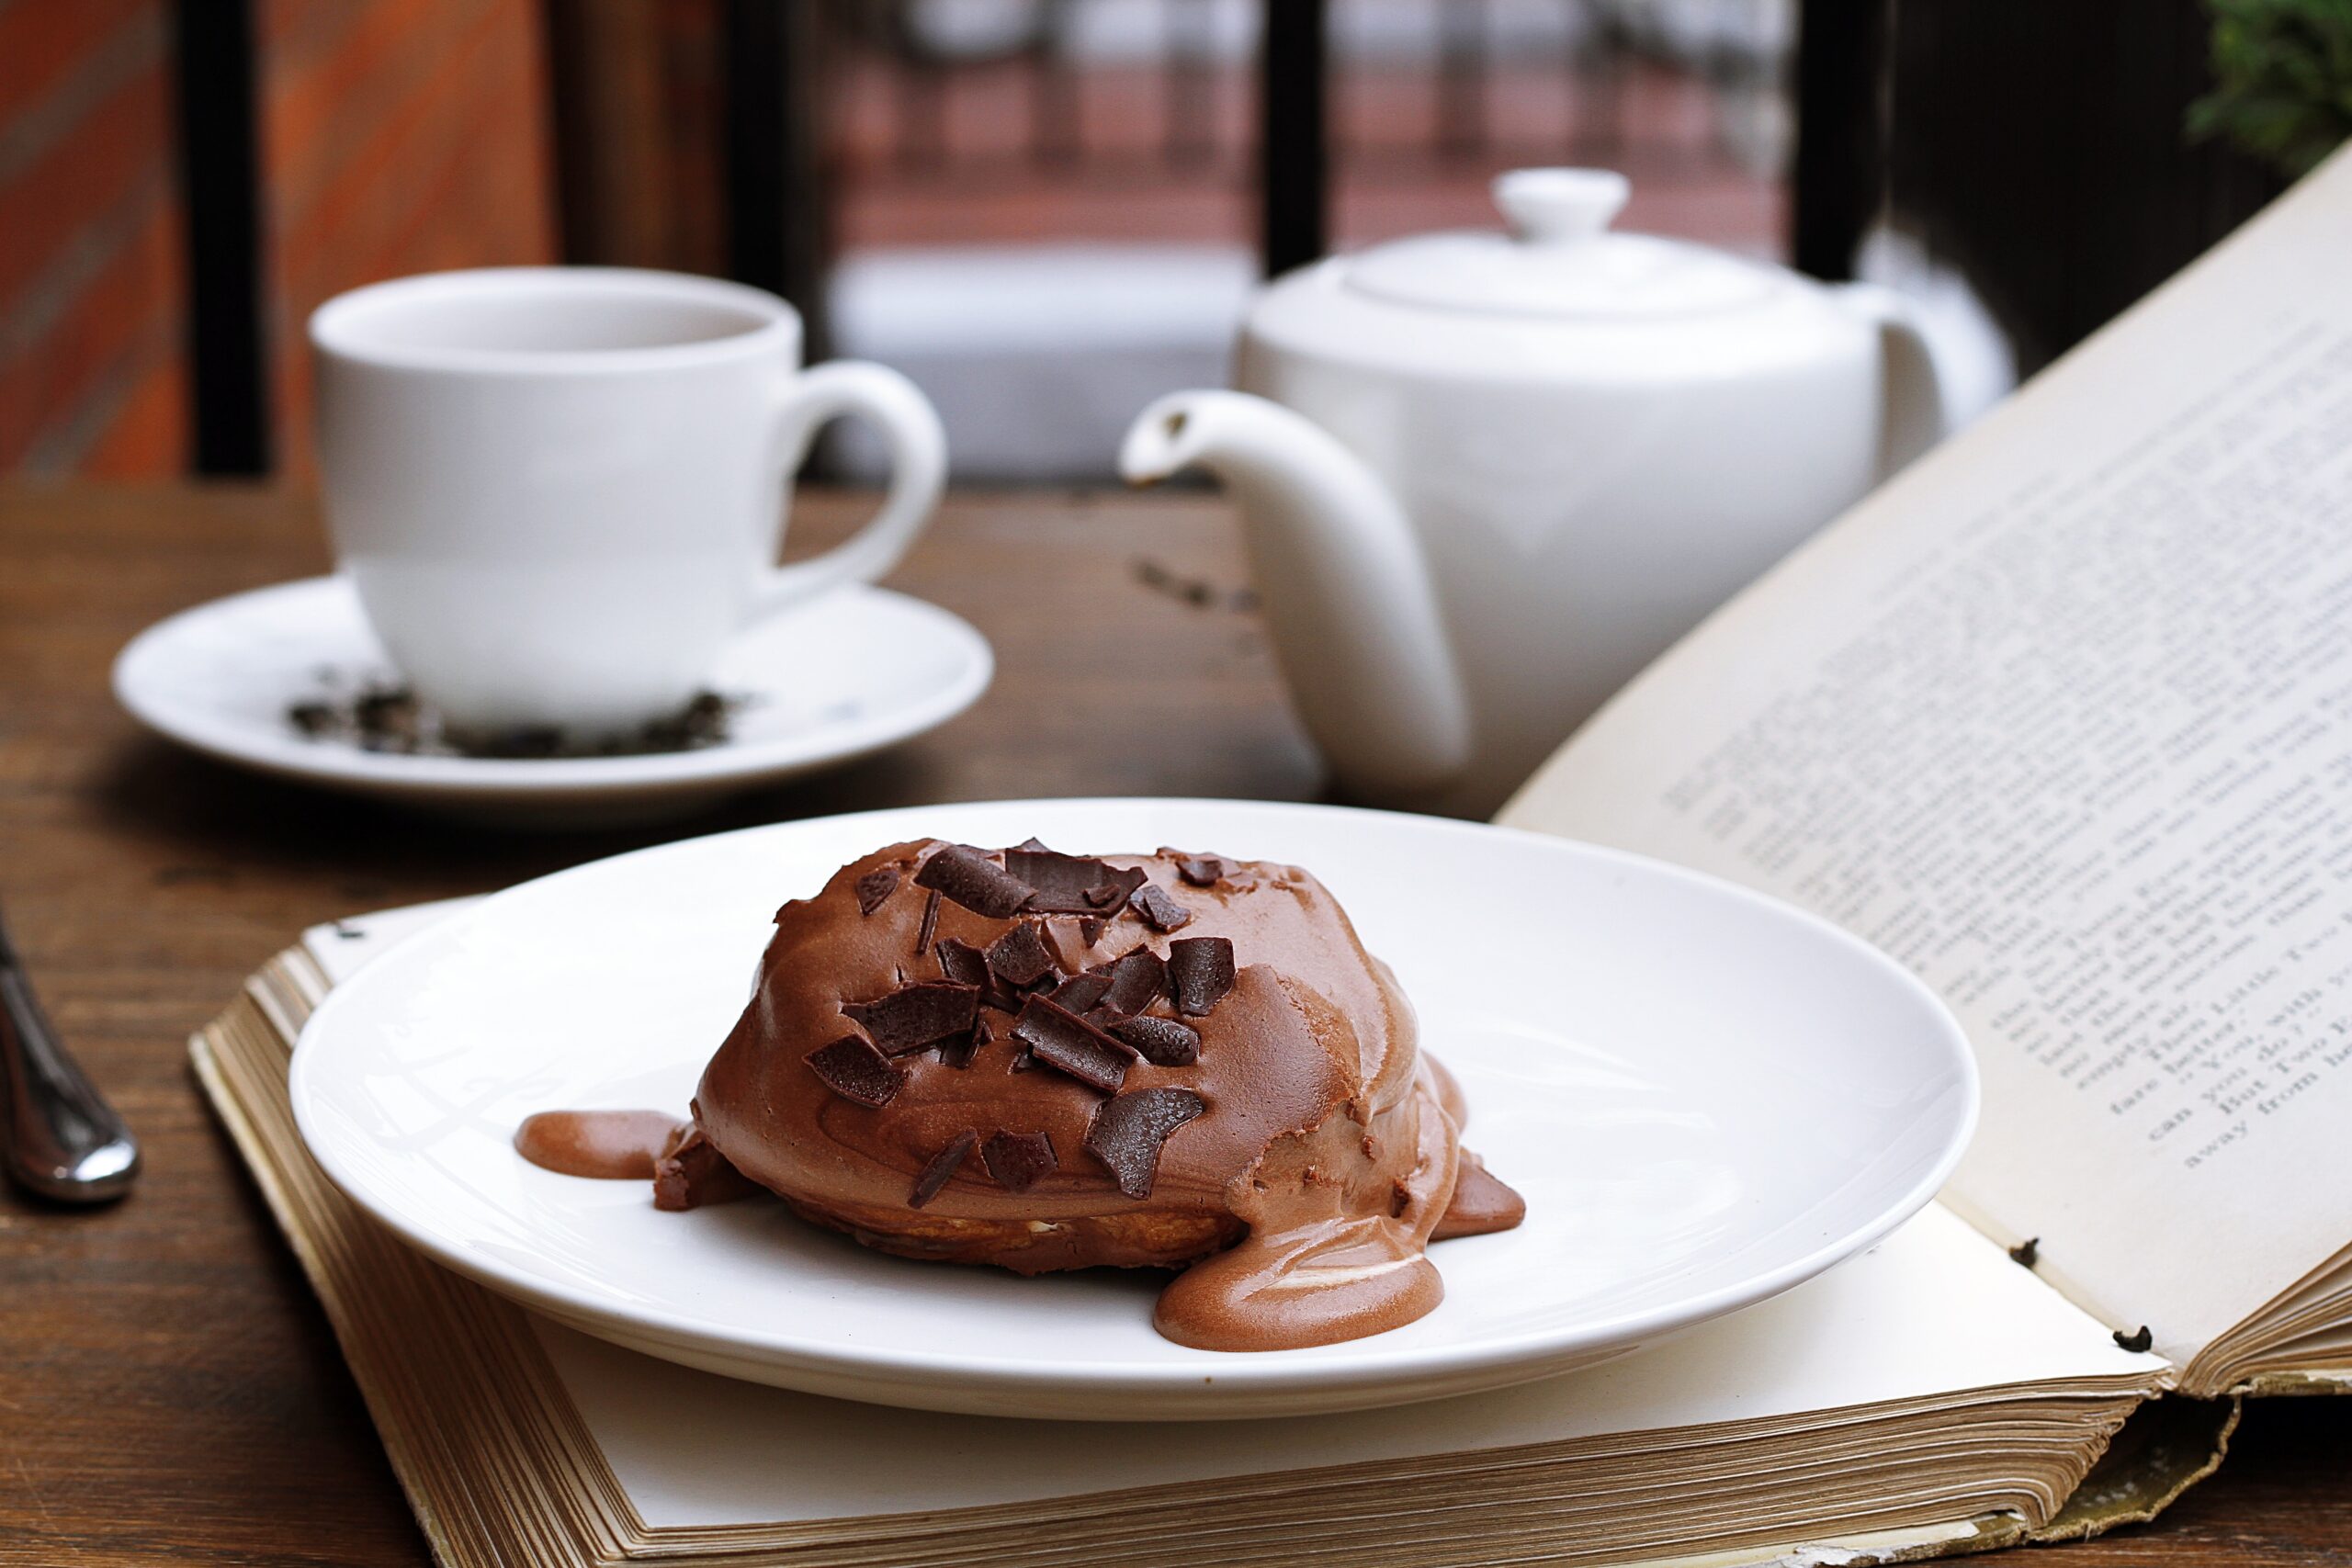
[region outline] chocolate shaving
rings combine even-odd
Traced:
[[[1110,967],[1108,987],[1099,999],[1102,1006],[1124,1017],[1141,1013],[1167,989],[1167,969],[1164,961],[1149,948],[1139,948],[1118,958]]]
[[[938,889],[932,889],[927,897],[922,916],[914,949],[916,956],[920,956],[929,949],[935,933],[942,897]]]
[[[1165,1141],[1179,1128],[1205,1112],[1205,1105],[1200,1095],[1189,1089],[1159,1086],[1121,1094],[1097,1106],[1085,1137],[1085,1146],[1112,1174],[1121,1192],[1134,1199],[1148,1199],[1152,1191]]]
[[[1087,913],[1114,902],[1145,876],[1141,870],[1119,871],[1099,858],[1067,855],[1047,850],[1024,846],[1006,851],[1007,871],[1035,890],[1032,908],[1042,912]],[[1097,898],[1096,892],[1104,887],[1118,888],[1118,892]]]
[[[903,1075],[868,1041],[851,1034],[809,1053],[804,1059],[818,1077],[833,1092],[856,1103],[877,1108],[890,1102],[903,1084]]]
[[[967,1129],[957,1134],[933,1156],[918,1176],[909,1200],[910,1207],[920,1209],[929,1202],[946,1184],[978,1142],[976,1131]]]
[[[1008,919],[1028,904],[1035,890],[989,859],[985,853],[968,845],[950,844],[932,854],[915,876],[916,885],[935,890],[960,906],[989,919]]]
[[[979,993],[977,987],[951,982],[919,982],[902,986],[885,997],[870,1002],[842,1004],[842,1011],[865,1029],[876,1045],[892,1056],[919,1051],[944,1038],[969,1030],[976,1020]]]
[[[2137,1330],[2128,1334],[2121,1330],[2113,1331],[2112,1337],[2115,1344],[2120,1348],[2130,1352],[2142,1353],[2148,1351],[2153,1345],[2153,1336],[2151,1328],[2143,1324]]]
[[[1032,998],[1023,1008],[1013,1025],[1013,1036],[1027,1045],[1035,1058],[1090,1086],[1109,1092],[1117,1091],[1136,1056],[1131,1049],[1085,1021],[1044,998]]]
[[[1091,948],[1099,942],[1106,926],[1106,920],[1097,916],[1086,916],[1078,920],[1078,933],[1084,946]]]
[[[858,879],[854,886],[855,897],[862,916],[871,916],[894,892],[901,879],[899,871],[896,867],[885,866],[869,873]]]
[[[1042,840],[1033,835],[1020,845],[1014,846],[1008,853],[1015,852],[1046,854],[1053,853]]]
[[[992,1134],[982,1146],[982,1158],[991,1177],[1007,1190],[1022,1193],[1058,1168],[1057,1158],[1047,1135],[1041,1133],[1014,1133],[1000,1131]]]
[[[1213,886],[1227,874],[1227,863],[1221,856],[1211,854],[1180,854],[1175,857],[1179,877],[1185,883],[1194,886]]]
[[[1193,920],[1193,912],[1178,903],[1159,886],[1147,883],[1136,890],[1128,899],[1128,907],[1156,931],[1166,932],[1180,929]]]
[[[979,949],[954,938],[944,938],[936,942],[936,953],[943,975],[952,983],[986,987],[990,982],[990,972],[985,956]]]
[[[1146,1015],[1123,1019],[1106,1025],[1110,1033],[1136,1051],[1147,1062],[1164,1066],[1191,1066],[1198,1060],[1201,1037],[1196,1030],[1179,1021]]]
[[[1168,965],[1172,992],[1179,1011],[1189,1017],[1205,1016],[1234,987],[1236,974],[1231,942],[1223,936],[1176,940],[1170,944]]]
[[[1016,987],[1028,987],[1054,970],[1054,959],[1035,922],[1024,921],[1012,926],[986,950],[987,966],[1004,982]]]
[[[1069,1012],[1082,1014],[1094,1008],[1111,986],[1112,980],[1108,974],[1091,971],[1069,978],[1050,993],[1050,999]]]
[[[944,1065],[958,1069],[968,1069],[980,1047],[991,1043],[994,1036],[986,1018],[977,1018],[972,1029],[967,1035],[950,1038],[940,1045],[940,1058]]]

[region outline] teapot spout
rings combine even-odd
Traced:
[[[1306,728],[1342,781],[1365,796],[1405,801],[1440,789],[1465,770],[1473,748],[1471,717],[1419,541],[1386,483],[1340,441],[1301,415],[1267,399],[1230,390],[1171,393],[1141,413],[1123,443],[1119,467],[1127,481],[1143,486],[1196,466],[1222,479],[1239,502],[1252,570],[1265,603],[1274,650]]]

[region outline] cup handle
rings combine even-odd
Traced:
[[[920,533],[942,497],[946,468],[944,432],[933,408],[911,381],[895,370],[866,361],[836,360],[798,371],[785,386],[776,422],[780,468],[789,480],[822,424],[841,415],[863,415],[879,426],[889,451],[891,477],[883,502],[874,516],[848,541],[807,560],[766,570],[755,590],[751,614],[756,619],[848,581],[874,581],[895,567]]]

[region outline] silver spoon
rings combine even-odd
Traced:
[[[4,927],[0,924],[0,1152],[9,1175],[25,1188],[58,1201],[92,1204],[119,1198],[130,1190],[140,1169],[140,1150],[128,1127],[71,1056],[41,1010]]]

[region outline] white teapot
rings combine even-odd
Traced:
[[[1276,653],[1304,721],[1349,795],[1380,803],[1482,817],[1491,811],[1600,703],[1721,602],[1943,432],[1942,400],[1923,343],[1893,295],[1868,286],[1826,287],[1784,269],[1687,243],[1608,231],[1628,191],[1620,175],[1544,168],[1503,175],[1493,189],[1511,231],[1426,234],[1326,261],[1278,278],[1253,303],[1238,348],[1237,390],[1176,392],[1147,408],[1125,439],[1120,468],[1136,484],[1198,465],[1236,492]]]

